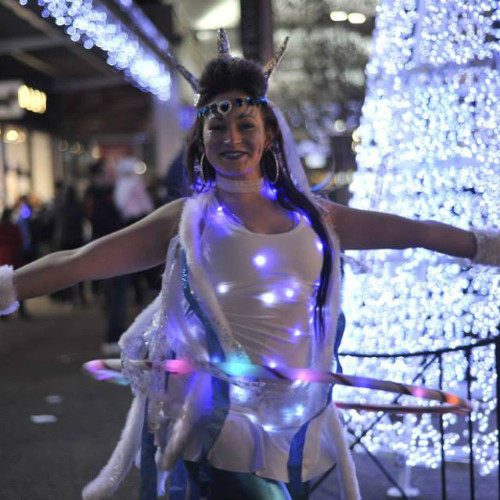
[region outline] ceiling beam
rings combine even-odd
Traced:
[[[48,38],[45,36],[27,36],[25,37],[12,38],[0,40],[0,55],[9,55],[14,52],[23,51],[35,51],[50,48],[68,45],[73,43],[71,40],[63,38]]]
[[[50,87],[50,91],[56,93],[69,93],[77,91],[82,91],[95,90],[105,88],[129,85],[127,81],[122,76],[97,76],[99,77],[79,78],[62,80],[60,79]]]
[[[16,52],[12,52],[10,56],[24,64],[34,69],[39,72],[44,74],[52,78],[56,78],[60,76],[61,72],[55,67],[45,62],[34,56],[21,51]]]

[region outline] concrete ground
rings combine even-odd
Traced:
[[[96,475],[108,458],[119,436],[131,398],[128,388],[95,381],[83,373],[81,366],[86,361],[100,357],[99,350],[104,331],[103,315],[98,303],[82,309],[54,304],[45,298],[29,301],[27,307],[33,317],[27,321],[14,316],[0,324],[0,500],[71,500],[80,498],[81,488]],[[354,454],[364,500],[381,500],[389,497],[385,494],[391,485],[366,456]],[[420,489],[419,499],[437,500],[442,498],[439,472],[417,468],[412,471],[412,484]],[[467,466],[451,463],[448,470],[448,484],[447,499],[452,500],[470,500]],[[498,498],[498,477],[476,478],[475,500],[493,500]],[[139,473],[133,469],[113,499],[132,500],[139,498]],[[313,499],[339,498],[334,476]],[[49,415],[53,423],[34,423],[31,417]],[[382,462],[397,477],[393,460],[381,458]],[[131,316],[138,311],[130,311]]]

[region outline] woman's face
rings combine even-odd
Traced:
[[[253,179],[261,177],[260,162],[263,152],[272,143],[272,133],[266,130],[262,110],[258,106],[245,104],[238,108],[234,106],[226,115],[218,114],[207,114],[204,119],[203,128],[203,149],[208,160],[214,167],[217,175],[224,177],[236,179]],[[219,94],[212,101],[219,103],[225,100],[231,101],[236,98],[244,98],[245,94],[239,91],[232,91]]]

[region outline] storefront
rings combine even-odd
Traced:
[[[45,117],[47,110],[47,98],[44,92],[26,85],[22,81],[12,80],[0,82],[0,210],[7,206],[13,206],[21,196],[28,196],[34,205],[43,203],[51,199],[54,193],[54,180],[61,166],[59,156],[57,152],[57,141],[51,132],[50,120]]]

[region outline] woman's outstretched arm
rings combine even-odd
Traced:
[[[476,238],[472,232],[434,221],[417,221],[391,214],[354,209],[330,202],[328,207],[343,250],[392,248],[399,249],[420,247],[454,256],[472,258],[476,255]]]
[[[14,283],[18,299],[22,300],[28,298],[46,294],[71,286],[81,281],[107,278],[134,272],[158,265],[164,261],[170,239],[177,234],[179,221],[184,200],[180,199],[165,205],[140,221],[126,228],[89,243],[79,249],[58,252],[48,255],[15,271],[14,276]]]

